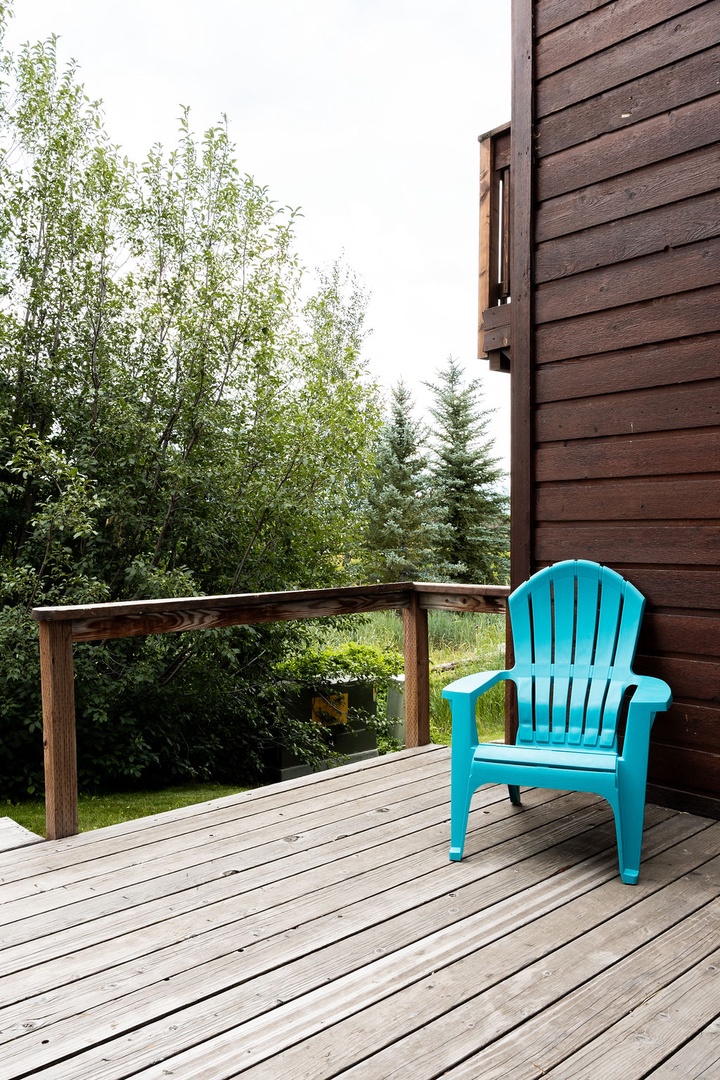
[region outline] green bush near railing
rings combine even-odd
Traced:
[[[430,659],[430,718],[432,742],[449,744],[451,735],[450,709],[441,696],[441,689],[454,679],[479,670],[501,668],[505,666],[505,615],[443,611],[429,611],[428,628]],[[383,649],[402,649],[403,635],[402,620],[395,611],[383,611],[337,621],[333,627],[318,625],[318,636],[327,648],[350,642]],[[504,691],[499,686],[483,696],[478,704],[478,728],[481,740],[504,739],[505,712]]]

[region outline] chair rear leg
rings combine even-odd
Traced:
[[[513,805],[521,805],[520,789],[519,786],[510,785],[508,786],[509,796],[510,800]]]

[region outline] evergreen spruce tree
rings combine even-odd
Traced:
[[[392,390],[390,415],[381,433],[376,454],[375,471],[367,500],[366,571],[370,579],[382,581],[422,580],[435,575],[435,553],[439,540],[436,512],[433,508],[428,480],[428,463],[424,448],[427,437],[426,428],[413,417],[414,402],[410,391],[402,380]]]
[[[482,392],[479,380],[464,381],[464,369],[450,356],[445,368],[438,372],[438,383],[426,384],[434,394],[435,404],[430,410],[436,424],[433,434],[435,440],[431,474],[435,500],[440,509],[444,526],[443,538],[437,552],[444,579],[480,583],[506,583],[509,575],[509,529],[508,498],[498,486],[503,475],[493,454],[492,441],[487,435],[492,410],[483,409],[481,402]]]

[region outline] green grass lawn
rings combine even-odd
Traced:
[[[441,695],[442,688],[455,679],[476,671],[504,667],[505,616],[479,614],[430,611],[429,618],[431,738],[435,743],[449,743],[451,736],[450,710]],[[86,831],[236,793],[240,788],[212,783],[168,787],[164,790],[101,795],[81,795],[79,802],[79,831]],[[402,618],[395,612],[378,612],[365,617],[345,620],[330,629],[318,621],[318,641],[325,646],[338,645],[350,640],[380,646],[390,646],[402,651]],[[487,741],[504,738],[504,688],[500,684],[480,698],[477,713],[480,740]],[[32,832],[45,835],[45,809],[43,800],[36,798],[16,803],[0,803],[0,816],[10,817]]]
[[[79,827],[82,832],[134,819],[233,794],[243,789],[215,783],[206,783],[172,787],[157,791],[146,791],[100,795],[81,795],[79,799]],[[0,804],[0,816],[10,817],[29,830],[40,835],[45,835],[45,805],[43,799],[34,799],[15,803],[8,801]]]

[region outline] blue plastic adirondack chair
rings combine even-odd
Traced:
[[[587,560],[562,561],[538,572],[511,594],[508,600],[515,657],[513,669],[480,673],[456,680],[442,691],[452,710],[451,786],[451,860],[462,859],[471,799],[475,789],[488,782],[508,784],[511,802],[520,804],[520,785],[597,793],[611,804],[615,818],[621,879],[628,884],[637,884],[640,864],[650,731],[656,712],[669,708],[672,692],[664,681],[631,671],[645,600],[640,592],[613,570]],[[513,680],[517,690],[519,726],[515,745],[478,743],[475,709],[478,697],[501,680]],[[618,725],[627,701],[625,734],[619,750]]]

